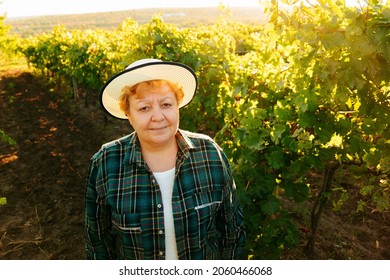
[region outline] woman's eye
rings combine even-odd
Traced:
[[[144,107],[142,107],[138,110],[142,112],[149,110],[148,109],[150,108],[146,106]]]

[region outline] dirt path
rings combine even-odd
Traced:
[[[14,72],[0,78],[0,128],[17,142],[17,146],[10,146],[0,141],[0,197],[6,197],[7,203],[0,208],[0,259],[84,259],[83,225],[84,195],[85,180],[89,159],[105,140],[102,135],[96,135],[92,121],[94,117],[84,119],[77,112],[77,108],[69,108],[69,103],[62,103],[43,81],[29,73]]]
[[[76,102],[72,100],[65,102],[40,78],[29,73],[17,72],[0,73],[0,128],[16,141],[18,145],[12,146],[0,141],[0,197],[6,197],[7,204],[0,206],[0,259],[84,259],[83,220],[85,180],[89,159],[101,144],[122,136],[130,131],[127,122],[111,120],[105,120],[103,111],[95,106],[84,108],[82,101]],[[390,234],[389,213],[360,216],[354,215],[353,205],[347,212],[335,214],[330,208],[326,210],[320,223],[316,258],[323,259],[389,259]],[[282,256],[287,259],[305,259],[302,251],[298,248]],[[298,223],[305,226],[303,217],[310,209],[305,207],[295,212]]]

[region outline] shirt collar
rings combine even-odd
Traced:
[[[136,132],[133,132],[130,137],[128,144],[128,148],[125,155],[124,162],[127,163],[135,163],[141,167],[145,167],[146,164],[142,156],[140,143]],[[178,146],[178,155],[177,157],[179,161],[181,161],[188,157],[191,150],[196,148],[192,140],[190,139],[185,131],[178,129],[176,135],[176,139]]]

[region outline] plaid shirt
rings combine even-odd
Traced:
[[[104,145],[91,159],[87,184],[85,217],[86,259],[165,259],[164,217],[162,199],[158,183],[142,157],[138,137],[133,133],[122,138]],[[178,151],[172,200],[173,215],[178,255],[179,259],[237,259],[244,246],[245,234],[243,226],[243,216],[239,205],[234,183],[228,161],[220,147],[208,136],[179,130],[177,134]]]

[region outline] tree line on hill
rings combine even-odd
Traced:
[[[193,27],[201,25],[207,25],[215,23],[222,15],[226,16],[227,11],[217,8],[153,8],[146,9],[99,13],[92,13],[77,15],[59,15],[19,18],[12,18],[6,19],[6,23],[10,25],[10,33],[19,35],[22,37],[34,36],[46,32],[50,32],[55,26],[62,25],[71,30],[78,29],[116,29],[125,19],[130,17],[140,24],[144,24],[150,21],[153,15],[157,13],[161,14],[165,22],[174,24],[180,27]],[[266,22],[266,17],[259,5],[259,8],[233,7],[229,9],[230,16],[236,21],[249,24],[251,23],[262,24]]]

